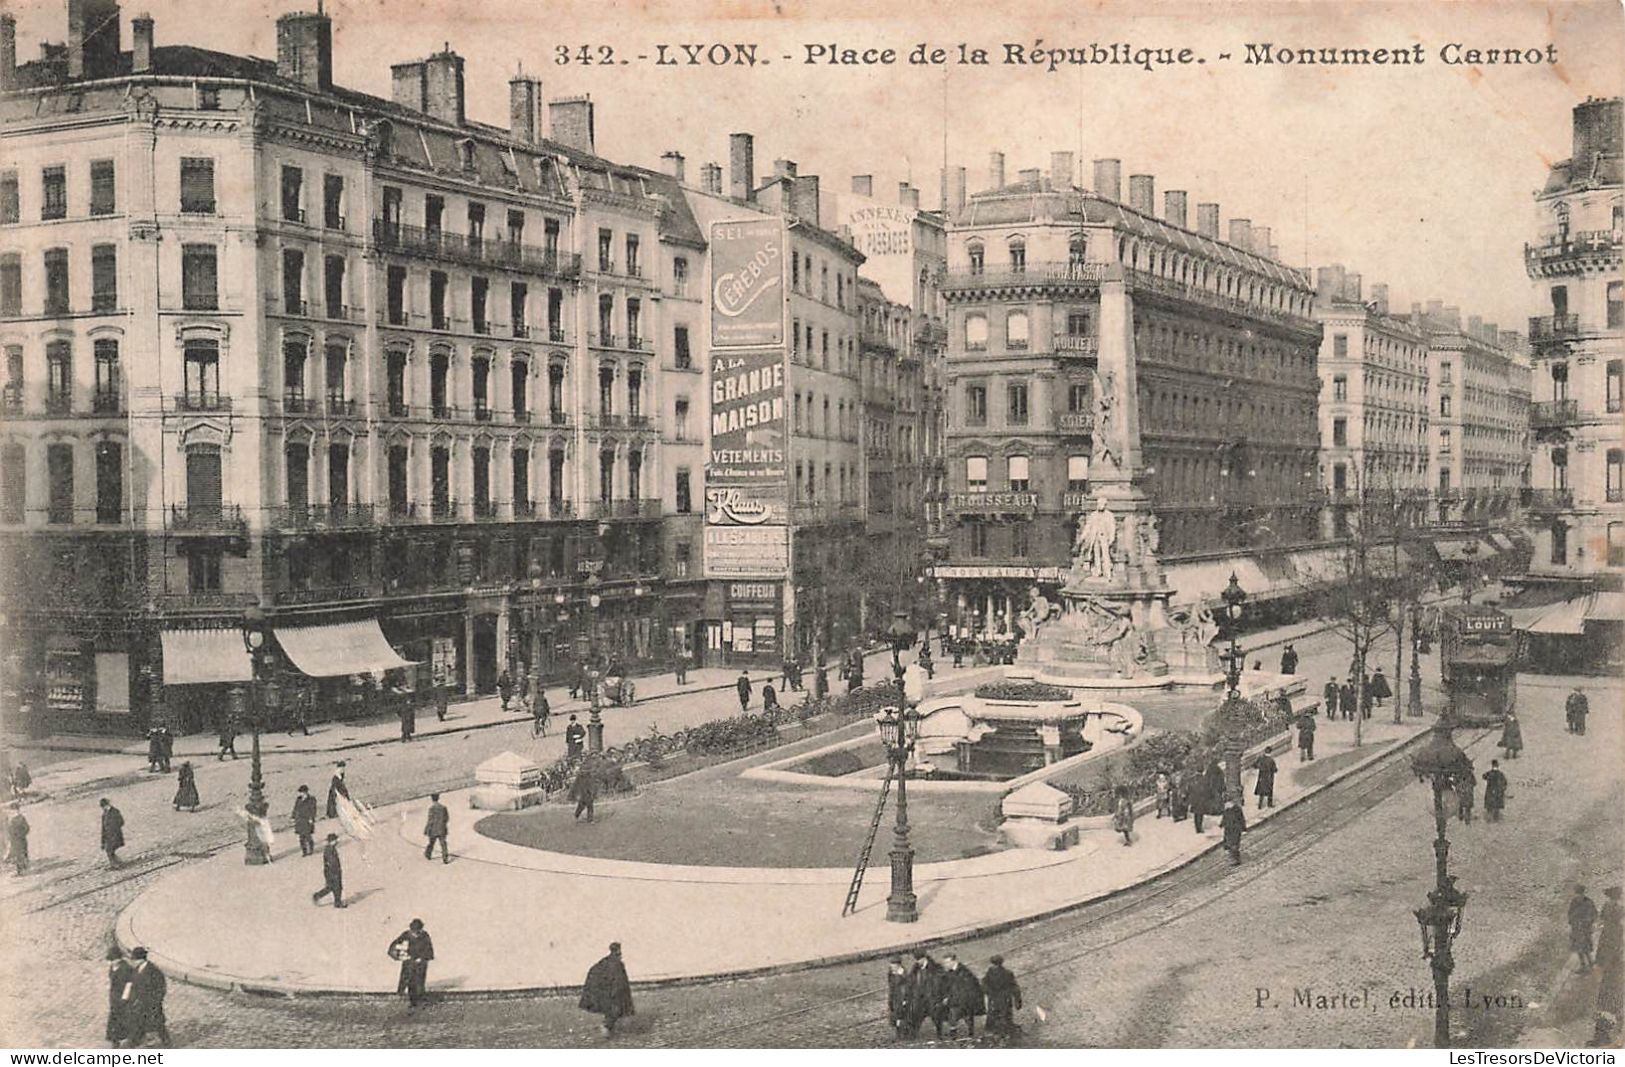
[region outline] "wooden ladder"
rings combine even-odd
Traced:
[[[865,874],[870,861],[872,851],[883,817],[892,782],[894,764],[888,759],[888,765],[875,811],[851,881],[842,913],[843,918],[849,914],[855,913]]]

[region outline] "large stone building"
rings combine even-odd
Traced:
[[[1289,570],[1271,562],[1318,535],[1316,364],[1322,329],[1311,317],[1312,294],[1306,274],[1279,261],[1266,229],[1237,218],[1221,238],[1218,204],[1198,204],[1196,227],[1188,226],[1186,193],[1170,190],[1158,216],[1152,176],[1131,176],[1128,201],[1121,199],[1119,162],[1096,160],[1092,192],[1076,187],[1072,155],[1056,152],[1049,174],[1029,169],[1007,184],[1002,153],[993,153],[989,189],[971,196],[951,220],[944,294],[948,305],[949,511],[956,522],[947,561],[935,570],[948,584],[955,624],[979,632],[1007,632],[1031,587],[1059,583],[1070,555],[1078,513],[1091,504],[1091,465],[1104,461],[1128,469],[1131,459],[1094,449],[1097,394],[1114,395],[1110,383],[1095,380],[1104,345],[1137,368],[1138,410],[1114,413],[1135,425],[1133,462],[1160,523],[1160,554],[1182,601],[1214,597],[1234,567],[1259,598],[1293,592]],[[1104,282],[1113,282],[1114,306],[1102,300]]]
[[[689,499],[666,459],[663,436],[687,441],[680,400],[700,393],[683,330],[694,330],[701,233],[670,180],[596,156],[590,100],[542,101],[537,81],[515,77],[506,129],[465,115],[463,59],[449,51],[392,67],[392,100],[333,85],[330,18],[318,12],[278,18],[275,61],[156,44],[152,19],[134,19],[132,49],[121,49],[119,8],[108,0],[69,0],[70,40],[16,68],[14,24],[6,18],[0,122],[0,339],[6,358],[0,480],[8,685],[45,729],[130,728],[160,716],[194,729],[229,704],[221,690],[247,679],[238,619],[250,600],[262,602],[277,637],[280,686],[333,715],[371,697],[355,676],[417,661],[466,693],[489,691],[507,664],[553,673],[591,649],[629,659],[663,658],[701,605],[662,596],[667,580],[697,574],[699,540],[662,540],[662,501],[680,513]]]
[[[1621,279],[1622,215],[1622,103],[1617,98],[1589,100],[1573,108],[1572,157],[1553,164],[1544,188],[1537,194],[1538,237],[1525,247],[1525,263],[1540,306],[1550,309],[1528,323],[1533,362],[1533,468],[1528,497],[1529,531],[1535,543],[1524,594],[1516,603],[1532,605],[1519,624],[1570,654],[1592,656],[1609,649],[1617,656],[1621,614],[1620,579],[1625,570],[1625,442],[1622,436],[1622,361],[1625,355],[1625,283]]]

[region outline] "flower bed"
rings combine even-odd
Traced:
[[[1072,691],[1064,687],[1035,682],[1002,680],[978,686],[974,691],[974,696],[980,699],[991,700],[1050,702],[1072,700]]]

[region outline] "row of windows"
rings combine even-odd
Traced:
[[[116,172],[114,160],[109,159],[91,161],[88,166],[86,214],[90,216],[113,215],[117,209]],[[70,197],[67,167],[63,163],[45,166],[41,171],[39,217],[43,222],[68,218]],[[15,224],[21,221],[21,202],[19,176],[17,170],[0,171],[0,225]],[[183,162],[183,175],[187,172]]]
[[[859,466],[856,462],[841,461],[838,465],[827,461],[823,465],[823,481],[825,497],[820,498],[819,491],[818,466],[814,463],[798,461],[795,465],[795,502],[806,504],[832,503],[843,505],[854,505],[858,503],[860,485]]]
[[[794,392],[792,408],[792,422],[793,432],[842,440],[857,441],[857,403],[838,398],[833,409],[828,395],[824,396],[820,405],[818,395],[811,391],[807,392],[804,399],[801,390]]]
[[[1030,456],[1017,454],[1005,457],[1005,489],[1014,492],[1032,491]],[[967,492],[987,492],[989,487],[989,456],[972,455],[965,458],[966,488]],[[1067,456],[1067,491],[1083,491],[1087,489],[1089,474],[1089,456],[1080,454]]]
[[[834,359],[831,355],[831,334],[828,329],[816,330],[814,324],[808,321],[804,326],[800,319],[793,319],[790,337],[792,361],[849,377],[855,376],[858,350],[857,341],[849,335],[837,335]],[[815,345],[815,340],[821,340],[821,345]]]
[[[69,249],[60,247],[45,250],[42,259],[44,288],[41,312],[48,316],[70,315],[74,310],[71,262]],[[119,310],[118,263],[118,247],[112,244],[98,244],[91,247],[91,298],[89,308],[93,313],[109,313]],[[13,253],[0,256],[0,317],[19,317],[23,315],[23,266],[20,254]],[[188,249],[199,247],[188,245]]]
[[[95,482],[94,516],[97,523],[122,522],[124,505],[124,447],[120,442],[103,440],[95,443],[93,450],[93,474]],[[76,503],[76,448],[72,444],[52,443],[45,446],[47,491],[46,521],[51,524],[73,524],[78,518]],[[0,447],[0,522],[15,524],[25,522],[27,505],[28,459],[26,447],[20,443],[9,442]]]
[[[834,306],[843,310],[847,308],[848,293],[856,294],[856,274],[848,274],[842,265],[837,265],[832,273],[829,261],[819,261],[817,274],[818,288],[814,293],[814,260],[810,253],[803,255],[792,252],[790,259],[792,291],[821,300],[825,304],[831,304],[831,278],[833,272],[834,284]]]
[[[94,373],[91,411],[113,413],[122,409],[122,378],[119,340],[112,338],[98,338],[92,344]],[[73,363],[73,343],[66,339],[55,339],[47,342],[44,349],[46,376],[46,411],[53,413],[68,413],[74,411],[75,369]],[[23,411],[28,394],[25,352],[23,345],[7,344],[4,350],[6,383],[0,397],[0,411]]]

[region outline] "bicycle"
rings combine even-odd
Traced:
[[[531,733],[534,740],[547,736],[551,715],[550,710],[544,708],[540,714],[536,714],[533,706],[532,716]]]

